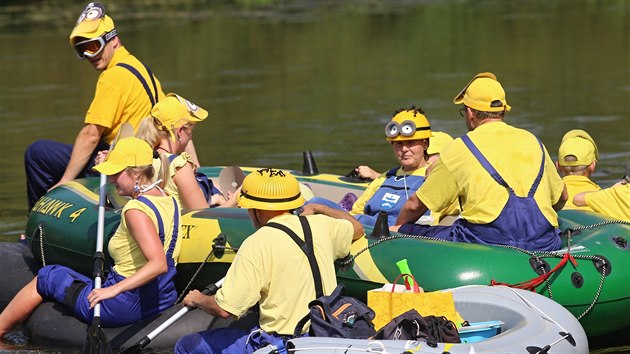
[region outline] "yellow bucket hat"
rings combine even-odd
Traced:
[[[108,155],[105,161],[93,167],[94,170],[105,175],[114,175],[122,171],[128,167],[138,167],[151,165],[153,161],[153,150],[149,144],[143,140],[135,137],[129,137],[118,140],[113,149]]]
[[[238,205],[243,208],[266,210],[290,210],[295,209],[303,205],[305,201],[301,193],[298,181],[295,177],[280,170],[267,168],[254,171],[246,176],[241,187],[241,191],[238,197]]]
[[[78,38],[84,38],[91,39],[99,37],[114,30],[115,26],[112,18],[105,14],[105,10],[103,4],[92,2],[88,4],[79,17],[69,37],[70,43],[73,46]]]
[[[150,115],[158,120],[158,130],[168,131],[171,135],[173,139],[175,139],[173,131],[179,126],[178,123],[183,122],[197,123],[203,121],[208,117],[208,112],[193,103],[178,95],[173,93],[169,93],[152,108]]]
[[[429,146],[427,150],[427,154],[430,155],[441,153],[445,146],[454,140],[450,135],[444,132],[437,131],[433,131],[429,140]]]
[[[587,166],[599,159],[597,146],[591,136],[583,130],[577,129],[567,132],[562,139],[558,154],[558,164],[561,166]],[[571,155],[575,157],[577,161],[566,160],[566,158]]]
[[[460,92],[452,101],[456,104],[463,104],[478,111],[489,112],[511,111],[511,107],[507,103],[504,90],[494,74],[490,72],[484,72],[476,75]]]

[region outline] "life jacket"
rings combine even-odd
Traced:
[[[388,225],[395,225],[398,214],[410,196],[418,190],[425,180],[425,176],[409,175],[397,176],[396,173],[399,167],[395,167],[386,173],[386,179],[376,191],[374,195],[369,199],[364,208],[364,214],[356,216],[357,220],[366,225],[374,226],[379,213],[382,210],[388,213]]]

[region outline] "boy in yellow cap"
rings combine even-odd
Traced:
[[[433,166],[424,183],[407,202],[399,214],[396,224],[392,229],[403,233],[420,234],[452,241],[508,245],[530,250],[550,251],[559,249],[561,245],[557,214],[567,200],[566,188],[542,142],[530,132],[510,126],[503,121],[505,113],[511,109],[507,102],[504,89],[493,73],[485,72],[475,76],[454,99],[453,103],[464,105],[460,111],[470,132],[451,143],[442,151],[438,160]],[[461,202],[461,217],[450,226],[431,226],[412,224],[429,209],[438,213],[450,206],[455,201]]]
[[[576,129],[568,132],[563,136],[558,154],[558,160],[556,164],[566,186],[569,198],[563,209],[593,210],[587,206],[578,207],[573,202],[573,198],[576,194],[587,191],[596,191],[601,189],[598,185],[591,181],[590,177],[593,173],[598,159],[598,150],[596,144],[589,134],[582,130]]]
[[[97,70],[101,72],[97,82],[95,96],[85,116],[85,124],[78,134],[73,145],[47,140],[39,140],[30,145],[25,152],[25,164],[29,210],[33,207],[36,201],[50,189],[79,177],[95,175],[91,169],[96,152],[107,149],[123,123],[130,122],[135,128],[143,117],[148,115],[152,106],[164,96],[160,82],[145,65],[127,51],[120,41],[112,18],[105,14],[105,6],[92,1],[84,9],[70,35],[70,42],[80,59],[85,59]]]

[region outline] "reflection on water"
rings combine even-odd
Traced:
[[[195,142],[203,165],[253,165],[300,169],[303,150],[313,150],[320,171],[344,174],[361,163],[382,171],[389,168],[396,162],[383,135],[383,125],[396,109],[413,105],[424,108],[433,128],[457,136],[465,133],[465,125],[451,99],[476,72],[494,71],[506,89],[511,109],[506,121],[538,134],[555,160],[561,136],[572,128],[586,129],[597,142],[601,156],[593,179],[602,186],[609,186],[630,169],[630,134],[624,123],[630,112],[627,102],[630,92],[630,2],[619,0],[602,2],[565,0],[552,2],[459,1],[427,2],[402,1],[387,5],[375,1],[354,11],[355,3],[327,12],[320,9],[279,15],[269,12],[248,12],[249,16],[198,9],[203,16],[116,21],[122,43],[156,72],[167,92],[176,92],[210,111],[210,118],[195,128]],[[51,139],[72,143],[93,94],[97,75],[88,63],[77,60],[67,41],[73,17],[65,25],[47,29],[9,28],[0,33],[0,121],[2,125],[0,191],[0,240],[14,240],[25,225],[26,203],[22,155],[27,145],[36,139]]]

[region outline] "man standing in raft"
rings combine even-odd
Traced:
[[[306,205],[300,218],[291,212],[305,204],[297,180],[279,170],[263,169],[251,173],[244,179],[238,201],[239,207],[246,208],[254,226],[258,230],[244,241],[226,275],[223,286],[216,295],[208,296],[196,290],[190,292],[182,302],[186,305],[200,308],[216,317],[243,316],[256,302],[260,304],[259,326],[250,331],[233,328],[212,329],[182,337],[175,346],[175,353],[251,353],[267,343],[272,344],[284,337],[292,335],[299,320],[308,313],[308,303],[316,298],[319,292],[329,295],[337,285],[334,264],[334,260],[349,255],[351,242],[363,236],[364,230],[360,223],[346,212],[321,205]],[[315,265],[313,271],[303,248],[308,248],[315,256],[322,289],[317,289],[314,279]]]
[[[568,196],[563,182],[557,171],[554,163],[540,140],[528,131],[510,126],[503,121],[505,112],[511,108],[507,103],[504,90],[494,74],[486,72],[475,76],[454,99],[454,104],[464,104],[460,112],[465,119],[469,132],[446,147],[433,167],[425,182],[407,202],[401,211],[393,230],[403,233],[424,235],[452,241],[508,245],[530,250],[550,251],[559,249],[561,244],[557,213],[564,205]],[[438,212],[449,206],[458,199],[461,206],[461,217],[450,226],[428,226],[412,224],[429,209]]]
[[[79,132],[73,145],[47,140],[39,140],[28,146],[24,157],[29,211],[33,207],[37,200],[49,190],[61,184],[80,177],[96,175],[92,170],[94,158],[98,151],[107,150],[123,122],[130,122],[135,128],[141,119],[149,115],[151,108],[156,102],[164,97],[160,83],[147,67],[125,49],[118,36],[112,18],[106,15],[103,5],[96,3],[89,3],[81,14],[70,36],[70,43],[76,51],[80,59],[87,59],[96,70],[101,71],[97,84],[94,98],[85,116],[85,125]]]

